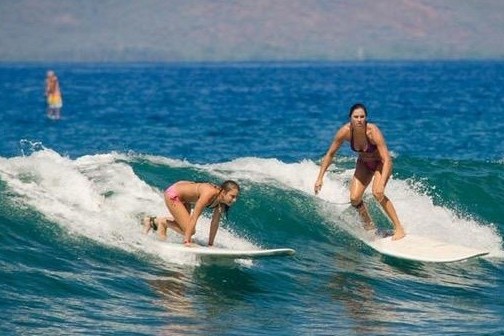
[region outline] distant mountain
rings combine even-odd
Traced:
[[[504,44],[500,42],[504,32],[504,1],[498,0],[319,0],[243,0],[239,1],[185,0],[116,0],[84,1],[54,0],[0,0],[0,61],[251,61],[274,60],[359,60],[416,59],[504,59]]]

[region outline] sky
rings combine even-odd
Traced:
[[[80,62],[120,62],[265,61],[321,61],[498,59],[504,59],[504,1],[500,0],[94,0],[0,0],[0,62],[51,61]]]

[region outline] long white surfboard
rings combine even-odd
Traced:
[[[394,241],[390,237],[382,238],[377,238],[373,240],[363,241],[369,246],[381,254],[398,258],[422,262],[445,263],[460,261],[485,255],[490,252],[453,244],[425,237],[415,235],[407,234],[404,238]]]
[[[255,249],[239,250],[216,247],[207,247],[194,244],[191,246],[187,246],[177,243],[163,243],[165,242],[157,244],[162,251],[169,252],[175,252],[194,255],[200,257],[205,257],[229,259],[252,259],[268,257],[283,256],[289,256],[294,254],[295,250],[288,248],[262,249]]]

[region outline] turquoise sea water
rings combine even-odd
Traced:
[[[403,63],[123,64],[0,64],[0,223],[1,333],[7,335],[70,335],[74,334],[155,335],[502,335],[504,331],[504,206],[504,132],[504,62],[453,62]],[[381,127],[394,158],[394,175],[385,191],[394,203],[407,232],[491,251],[488,257],[450,264],[417,263],[384,257],[364,245],[356,236],[352,210],[347,207],[348,189],[355,158],[347,146],[338,155],[319,196],[311,193],[319,162],[338,127],[347,120],[348,107],[359,100],[367,105],[371,120]],[[217,235],[216,244],[230,248],[258,248],[291,247],[298,251],[294,257],[232,262],[206,262],[157,250],[153,236],[142,236],[138,220],[145,214],[165,214],[161,190],[178,179],[221,181],[229,177],[240,182],[243,192]],[[63,119],[55,122],[45,118],[43,84],[46,69],[55,69],[63,90]],[[199,222],[197,237],[206,240],[210,220],[207,212]],[[388,226],[367,195],[375,221]],[[168,240],[179,243],[181,237],[171,232]]]

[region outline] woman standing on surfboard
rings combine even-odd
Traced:
[[[357,103],[350,108],[349,116],[350,121],[341,127],[337,132],[329,148],[322,161],[319,173],[314,186],[315,195],[321,190],[323,183],[323,178],[336,153],[345,141],[349,142],[352,150],[358,153],[358,157],[355,170],[350,187],[350,202],[358,211],[364,222],[364,229],[369,230],[374,229],[374,225],[372,222],[363,200],[364,191],[373,179],[372,191],[373,195],[383,208],[393,223],[394,229],[392,240],[397,240],[403,238],[405,234],[404,230],[399,220],[394,207],[390,200],[384,193],[385,187],[392,173],[392,161],[383,136],[379,128],[375,124],[367,123],[367,111],[365,106],[361,103]]]
[[[179,181],[167,188],[164,193],[164,197],[165,203],[170,213],[174,217],[147,217],[143,218],[144,232],[146,235],[152,228],[155,232],[159,229],[159,237],[164,240],[166,237],[167,228],[169,227],[184,236],[184,244],[191,245],[191,238],[196,232],[195,228],[198,219],[206,207],[213,209],[213,213],[211,222],[208,245],[212,246],[218,229],[220,220],[222,213],[227,213],[228,209],[237,199],[240,189],[239,185],[235,181],[227,180],[219,186],[209,183],[201,183],[189,181]]]

